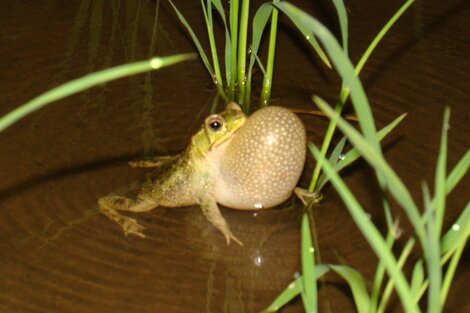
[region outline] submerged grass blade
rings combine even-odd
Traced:
[[[321,155],[319,150],[312,144],[309,144],[309,148],[317,161],[321,163],[323,169],[327,175],[329,175],[332,183],[344,202],[354,220],[376,254],[383,261],[389,275],[395,283],[397,291],[406,312],[411,313],[416,313],[420,311],[417,305],[412,299],[409,285],[392,252],[389,250],[385,241],[354,196],[339,176],[325,158]]]
[[[0,119],[0,132],[20,119],[50,103],[61,99],[97,85],[120,78],[144,72],[158,69],[191,59],[195,58],[195,54],[180,54],[166,57],[155,57],[148,60],[118,66],[89,74],[77,79],[70,81],[52,89],[34,98],[1,118]]]

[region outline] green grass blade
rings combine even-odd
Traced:
[[[221,0],[211,0],[223,22],[224,27],[225,31],[225,49],[224,53],[225,61],[225,69],[227,85],[230,90],[231,86],[235,83],[231,81],[232,77],[231,68],[231,62],[230,64],[232,50],[231,49],[231,38],[229,28],[226,20],[225,13]],[[233,97],[233,93],[230,97],[230,91],[229,92],[229,96],[230,100],[234,100]]]
[[[404,13],[410,7],[414,0],[409,0],[405,3],[404,3],[400,9],[396,11],[394,15],[388,21],[384,27],[380,31],[373,40],[368,47],[357,64],[355,69],[357,74],[359,74],[365,64],[372,53],[375,49],[378,44],[383,38],[390,29],[395,23]]]
[[[203,49],[201,44],[191,27],[187,21],[182,14],[173,3],[171,0],[168,0],[176,13],[178,18],[188,32],[193,41],[204,64],[212,79],[214,80],[215,74],[213,69],[208,59],[206,54]]]
[[[260,107],[267,107],[271,94],[272,83],[274,67],[274,63],[276,40],[277,36],[278,12],[278,8],[273,8],[271,16],[271,26],[269,40],[269,46],[267,59],[266,66],[266,73],[264,76],[260,98]],[[279,0],[273,0],[273,4],[279,3]]]
[[[314,33],[323,45],[331,61],[342,78],[345,85],[349,87],[352,101],[362,132],[373,148],[380,154],[380,148],[376,132],[374,121],[368,100],[361,83],[355,73],[353,65],[344,52],[331,32],[316,19],[287,2],[283,2],[277,5],[295,24]]]
[[[261,313],[270,313],[275,312],[291,301],[293,299],[301,293],[302,289],[302,279],[301,277],[297,277],[295,281],[293,282],[279,294],[276,298],[267,308],[260,312]]]
[[[350,165],[359,158],[361,157],[360,152],[355,148],[353,148],[345,154],[344,154],[340,161],[336,163],[333,163],[336,171],[339,172],[343,170],[346,167]],[[406,117],[406,113],[401,115],[382,129],[378,131],[378,136],[380,142]],[[320,179],[318,180],[317,187],[316,191],[320,191],[328,181],[325,175],[322,175]],[[335,146],[335,151],[337,148]],[[331,163],[331,158],[330,161]]]
[[[382,286],[385,275],[386,270],[385,265],[380,258],[375,272],[374,279],[371,291],[369,313],[376,313],[380,294],[382,290]],[[395,237],[393,233],[389,231],[385,240],[387,247],[391,250],[395,241]]]
[[[302,275],[299,275],[294,281],[285,288],[267,308],[259,313],[268,313],[275,312],[284,306],[301,293],[303,289],[302,281],[303,281]],[[327,266],[321,264],[316,266],[315,276],[316,275],[315,279],[317,280],[328,272],[331,269]]]
[[[447,106],[444,112],[443,124],[441,134],[441,138],[440,149],[437,161],[435,179],[435,194],[433,203],[432,208],[436,213],[436,229],[438,238],[440,238],[445,210],[446,188],[446,177],[447,143],[447,135],[449,127],[450,110]]]
[[[329,265],[331,269],[341,276],[348,284],[352,292],[353,296],[356,306],[357,311],[360,313],[369,313],[370,301],[369,294],[368,294],[364,278],[363,277],[360,272],[348,266],[342,265]]]
[[[358,63],[355,68],[355,74],[358,75],[368,59],[378,44],[400,16],[402,15],[413,1],[411,0],[404,4],[394,15],[381,30],[370,44]],[[336,127],[334,122],[331,120],[325,135],[321,150],[323,155],[326,155]],[[343,81],[343,83],[335,110],[340,115],[345,103],[350,94],[349,89],[345,86]],[[322,189],[317,187],[317,181],[320,175],[320,169],[317,164],[313,172],[311,181],[308,189],[310,192]],[[347,42],[345,45],[344,32],[342,29],[343,43],[345,53],[347,56]],[[342,20],[340,9],[337,8],[340,21],[340,27],[345,28],[341,26]],[[339,6],[335,2],[335,5]]]
[[[389,275],[394,282],[399,296],[406,312],[411,313],[421,312],[418,307],[411,297],[411,293],[409,285],[394,256],[387,246],[385,241],[354,196],[333,168],[314,145],[310,143],[309,148],[317,161],[321,163],[322,167],[326,174],[330,176],[330,180],[339,194],[358,227],[378,257],[382,259]]]
[[[259,55],[253,54],[256,60],[256,63],[263,74],[264,75],[266,75],[266,71],[262,63],[262,62],[258,56]]]
[[[269,3],[265,3],[259,7],[254,16],[252,24],[252,40],[250,48],[251,52],[249,67],[250,71],[255,63],[255,59],[252,55],[257,55],[260,45],[261,39],[272,11],[274,7]]]
[[[118,66],[92,73],[77,79],[70,81],[52,89],[34,98],[1,118],[0,119],[0,131],[2,131],[20,119],[50,103],[64,98],[92,87],[98,85],[120,78],[127,76],[158,69],[191,59],[195,58],[195,54],[181,54],[165,57],[155,57],[148,60]]]
[[[344,136],[338,143],[333,150],[329,158],[329,162],[336,168],[338,165],[338,163],[343,161],[346,155],[342,154],[347,138]],[[329,180],[327,176],[323,173],[322,173],[318,179],[318,183],[317,181],[316,186],[315,192],[320,192],[324,186]]]
[[[251,0],[242,0],[239,28],[238,51],[238,72],[237,76],[238,82],[238,101],[240,105],[244,106],[246,87],[246,83],[247,79],[246,74],[247,39],[250,1]]]
[[[343,156],[341,155],[344,149],[345,143],[346,145],[347,138],[344,136],[338,143],[333,150],[330,156],[329,161],[335,168],[338,163],[338,162],[342,161]]]
[[[332,119],[335,120],[339,127],[358,151],[361,153],[365,160],[383,176],[385,182],[391,193],[399,204],[404,208],[407,215],[415,230],[417,235],[420,240],[420,244],[424,247],[425,239],[425,233],[423,224],[417,207],[409,192],[399,177],[387,163],[381,154],[364,138],[359,133],[359,132],[350,125],[341,117],[337,115],[330,106],[320,98],[315,97],[315,102],[324,113]]]
[[[238,40],[238,31],[239,9],[239,0],[231,0],[230,3],[229,15],[231,41],[230,64],[230,71],[231,77],[229,81],[229,95],[230,99],[235,100],[235,96],[237,77],[237,62]],[[228,62],[228,59],[225,60]]]
[[[463,177],[468,171],[470,167],[470,150],[467,150],[467,151],[460,161],[457,164],[451,172],[448,177],[446,181],[446,193],[449,194],[460,181]]]
[[[347,56],[348,54],[348,19],[345,6],[344,7],[344,2],[341,0],[332,0],[333,3],[335,7],[337,13],[340,26],[342,41],[343,46],[343,50]]]
[[[223,87],[224,83],[222,77],[220,69],[220,65],[217,52],[217,48],[214,35],[213,23],[212,10],[212,0],[206,0],[206,4],[204,4],[204,0],[201,0],[201,5],[203,12],[208,35],[210,48],[212,59],[215,77],[212,78],[216,86],[218,92],[221,97],[228,103],[228,98],[225,93]]]
[[[361,156],[359,152],[356,148],[354,148],[344,155],[344,159],[340,162],[338,162],[338,167],[337,165],[336,169],[338,172],[348,166],[358,158]],[[401,115],[382,129],[377,132],[379,141],[382,141],[398,124],[402,122],[406,115],[406,113]]]
[[[297,28],[302,34],[304,37],[310,44],[319,57],[327,67],[332,68],[330,61],[322,48],[315,37],[312,33],[311,29],[303,23],[299,22],[301,19],[293,18],[286,12],[290,12],[290,7],[295,7],[290,4],[286,2],[276,4],[277,8],[278,7],[287,15],[288,15]]]
[[[440,243],[441,249],[441,254],[453,253],[457,248],[460,245],[467,240],[470,235],[470,200],[458,218],[447,232],[442,238]]]
[[[303,290],[305,295],[304,304],[305,309],[307,313],[318,312],[317,291],[316,281],[315,276],[315,269],[314,248],[312,242],[312,237],[310,229],[309,218],[307,213],[304,213],[302,220],[301,233],[301,253],[302,275]]]
[[[435,210],[431,205],[431,197],[427,185],[423,182],[423,193],[426,221],[427,219],[426,227],[427,231],[426,242],[427,247],[424,250],[426,264],[429,280],[428,305],[428,312],[433,313],[441,312],[442,308],[440,301],[440,295],[442,275],[440,264],[440,259],[439,236],[438,227],[436,219],[437,212]]]
[[[250,59],[248,69],[246,88],[245,106],[247,111],[249,111],[250,104],[251,88],[251,79],[253,67],[256,61],[258,61],[259,65],[263,72],[263,75],[266,75],[266,71],[259,60],[257,55],[259,50],[261,39],[272,11],[274,7],[269,3],[265,3],[260,6],[256,12],[252,22],[252,31],[250,51]]]
[[[466,240],[460,244],[457,248],[450,261],[443,281],[442,286],[440,298],[442,304],[444,304],[446,300],[450,286],[452,281],[459,261],[466,245],[467,240]]]
[[[418,260],[415,265],[413,269],[411,281],[411,291],[415,299],[419,299],[421,293],[421,289],[424,283],[424,279],[425,277],[423,261],[422,260]]]
[[[388,302],[392,294],[394,286],[394,282],[393,280],[389,280],[386,285],[383,291],[380,303],[378,308],[377,311],[370,311],[372,312],[381,313],[385,312]],[[400,270],[402,269],[406,261],[411,253],[415,243],[415,239],[410,239],[406,244],[399,258],[398,263]],[[413,300],[414,298],[410,295]]]

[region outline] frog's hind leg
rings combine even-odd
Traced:
[[[158,205],[154,202],[147,199],[141,199],[135,200],[125,197],[114,195],[110,195],[100,198],[98,201],[100,211],[109,218],[121,226],[126,236],[130,234],[145,238],[143,231],[145,227],[141,225],[134,219],[119,213],[118,211],[141,212],[150,211]]]
[[[224,218],[221,214],[217,204],[213,199],[208,198],[199,200],[202,211],[207,220],[222,233],[225,237],[228,246],[231,240],[235,241],[239,245],[243,246],[243,243],[233,235],[229,227],[229,226]]]

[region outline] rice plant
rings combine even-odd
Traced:
[[[265,3],[258,7],[252,21],[251,43],[248,45],[250,0],[233,0],[229,2],[228,14],[220,0],[201,0],[201,5],[205,20],[211,58],[209,58],[189,23],[171,0],[169,0],[178,18],[191,37],[206,69],[211,76],[218,94],[225,102],[234,101],[240,104],[246,113],[250,113],[253,67],[257,64],[263,75],[262,89],[260,95],[259,105],[263,107],[268,105],[271,93],[274,65],[274,61],[277,32],[278,8],[274,5],[282,2],[278,0]],[[219,14],[223,24],[225,34],[224,53],[224,66],[225,76],[222,75],[222,67],[219,57],[218,49],[214,34],[214,20],[213,13],[214,9]],[[261,40],[269,21],[270,23],[268,52],[265,65],[258,56]],[[330,66],[329,60],[313,35],[307,38],[312,45],[322,61],[328,66]]]
[[[304,213],[301,235],[302,273],[262,312],[275,312],[296,296],[301,295],[306,312],[317,312],[318,306],[314,281],[329,271],[334,271],[346,281],[351,289],[356,307],[358,312],[385,312],[392,292],[396,291],[405,312],[423,312],[418,304],[426,293],[427,297],[426,306],[428,312],[441,312],[443,308],[458,263],[470,234],[470,200],[466,205],[461,214],[449,229],[443,230],[446,197],[466,174],[470,166],[470,148],[448,175],[446,171],[447,145],[447,136],[450,114],[450,109],[446,108],[444,114],[439,155],[437,161],[433,196],[425,182],[422,183],[424,209],[420,211],[400,178],[385,160],[379,144],[379,134],[376,130],[367,97],[357,76],[357,72],[345,52],[330,32],[314,18],[287,2],[283,2],[277,5],[280,10],[317,36],[342,79],[345,92],[350,93],[353,106],[359,120],[360,132],[341,117],[337,105],[334,109],[319,97],[313,99],[316,104],[344,134],[353,147],[354,154],[362,156],[374,170],[383,196],[382,200],[388,228],[384,236],[371,221],[363,208],[338,174],[338,168],[342,162],[334,158],[327,159],[322,151],[310,142],[309,149],[324,172],[325,179],[331,182],[344,202],[353,219],[379,259],[372,287],[369,291],[362,275],[354,269],[346,265],[315,264],[312,256],[304,257],[314,253],[308,217],[308,213]],[[391,215],[388,196],[392,197],[403,208],[414,230],[414,235],[409,238],[397,258],[391,250],[397,236],[398,228]],[[412,265],[413,271],[408,279],[402,270],[413,248],[418,242],[424,255]]]

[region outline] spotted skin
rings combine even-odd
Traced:
[[[304,126],[298,117],[286,108],[270,106],[254,113],[234,136],[219,160],[219,172],[215,194],[217,202],[231,208],[252,210],[269,208],[281,203],[291,196],[301,174],[304,166],[306,155],[306,134]]]

